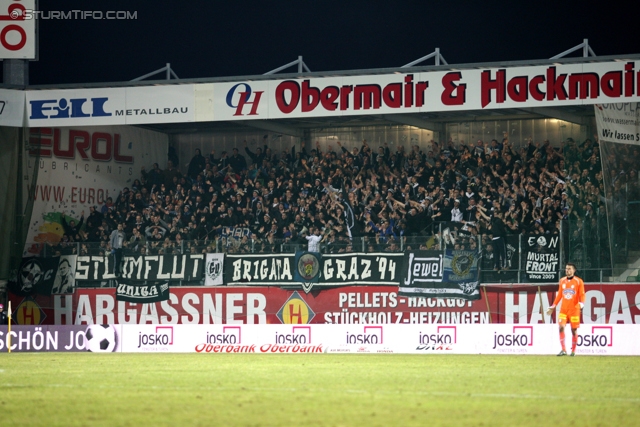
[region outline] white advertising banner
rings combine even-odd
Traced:
[[[64,223],[86,221],[92,205],[101,208],[110,196],[115,203],[123,188],[130,187],[134,180],[140,178],[141,167],[151,168],[152,164],[157,162],[164,168],[168,147],[168,138],[166,134],[128,126],[115,127],[73,127],[32,129],[31,137],[34,144],[40,143],[39,159],[36,163],[36,149],[29,151],[27,159],[27,174],[31,174],[34,167],[39,167],[37,183],[28,190],[29,195],[34,201],[32,220],[29,230],[25,255],[38,253],[40,249],[35,243],[59,244],[65,230]]]
[[[164,86],[148,86],[105,88],[26,91],[26,97],[29,127],[91,126],[102,125],[133,124],[191,122],[195,120],[194,101],[194,85],[166,85]]]
[[[557,325],[534,324],[530,325],[486,324],[480,325],[296,325],[122,325],[121,352],[262,353],[401,353],[426,354],[433,353],[456,354],[507,354],[554,355],[560,351]],[[640,332],[640,325],[581,325],[576,353],[580,355],[640,355],[640,343],[636,338]],[[571,349],[571,336],[568,332],[566,346]]]
[[[36,6],[36,0],[0,0],[0,59],[35,59],[37,51],[36,38],[36,17],[34,13]]]
[[[361,115],[548,107],[618,103],[636,103],[640,101],[640,61],[611,61],[605,62],[494,68],[479,68],[444,71],[329,77],[320,77],[214,83],[57,90],[26,90],[29,127],[91,126],[100,125],[272,119]]]
[[[640,61],[613,62],[502,68],[472,69],[416,73],[293,79],[215,83],[214,114],[215,120],[238,120],[359,115],[497,109],[510,108],[552,107],[626,101],[640,101],[640,90],[635,82],[639,79]]]
[[[23,127],[25,97],[23,91],[4,89],[0,89],[0,126]]]
[[[631,103],[597,104],[594,107],[599,138],[602,140],[619,143],[640,145],[640,103],[636,102]]]

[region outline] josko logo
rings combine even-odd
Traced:
[[[145,334],[141,331],[139,332],[138,347],[139,348],[146,346],[169,346],[173,345],[173,326],[156,326],[156,330],[155,333],[149,334]]]
[[[346,331],[346,344],[383,344],[383,326],[364,326],[363,333],[354,332]]]
[[[613,326],[592,326],[590,334],[579,335],[578,339],[577,346],[582,347],[613,347]]]
[[[418,335],[418,344],[415,350],[426,351],[453,350],[453,345],[457,343],[457,326],[438,326],[435,333],[428,333],[420,331]]]
[[[275,344],[312,344],[311,335],[311,326],[292,326],[290,332],[288,331],[277,330],[275,333]]]
[[[498,332],[494,332],[493,349],[500,347],[525,347],[533,345],[533,326],[513,326],[513,334],[498,334]]]
[[[206,332],[206,344],[241,344],[241,326],[224,326],[222,329],[222,333],[214,333]]]
[[[85,98],[69,99],[62,98],[58,100],[54,99],[44,100],[34,100],[30,101],[30,119],[49,119],[72,118],[101,117],[107,117],[112,116],[112,113],[105,111],[105,104],[110,99],[107,97],[98,97],[89,99]]]
[[[235,109],[234,116],[243,116],[245,106],[250,109],[247,115],[258,115],[258,108],[260,100],[264,91],[258,91],[252,92],[252,87],[245,83],[238,83],[229,90],[226,97],[226,104],[231,108]]]

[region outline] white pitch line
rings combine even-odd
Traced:
[[[587,401],[601,402],[603,401],[629,403],[640,403],[640,398],[631,397],[627,398],[606,397],[598,398],[592,398],[580,396],[535,395],[531,394],[501,393],[473,393],[438,391],[392,390],[332,389],[310,389],[288,388],[234,387],[192,387],[170,386],[150,386],[143,388],[154,390],[203,391],[229,391],[242,392],[246,391],[257,392],[285,392],[332,393],[367,394],[377,395],[406,394],[440,397],[471,398],[484,398],[536,400],[548,400]],[[82,388],[86,386],[73,384],[47,384],[29,385],[8,383],[1,386],[7,388],[40,388],[44,387],[57,388]],[[121,389],[122,385],[97,385],[90,388],[113,389]]]

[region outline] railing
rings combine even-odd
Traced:
[[[421,250],[466,249],[477,249],[481,254],[481,267],[484,283],[526,283],[526,261],[522,255],[525,246],[524,235],[511,235],[507,237],[507,269],[498,273],[494,271],[491,256],[491,235],[467,234],[463,228],[464,224],[436,223],[428,228],[428,233],[418,236],[377,235],[353,238],[326,236],[320,247],[321,253],[380,252],[399,252]],[[576,263],[580,276],[588,282],[605,282],[614,280],[606,217],[596,216],[586,220],[562,221],[559,238],[560,246],[560,269],[568,262]],[[125,255],[209,253],[251,254],[268,253],[290,253],[307,250],[307,241],[303,238],[292,239],[260,238],[245,235],[238,238],[230,236],[218,236],[210,241],[185,240],[179,241],[148,241],[144,244],[127,242],[123,251]],[[61,255],[108,255],[111,251],[107,243],[72,242],[54,244],[33,244],[29,246],[31,254],[46,257]],[[633,245],[640,243],[636,238]],[[624,281],[625,277],[617,279]]]

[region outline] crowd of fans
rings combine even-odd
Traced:
[[[374,148],[365,140],[359,147],[346,148],[340,142],[321,151],[319,143],[310,147],[303,142],[299,146],[277,154],[267,146],[251,149],[244,142],[243,155],[237,147],[230,153],[213,151],[205,156],[197,148],[184,175],[171,160],[163,171],[156,163],[148,170],[143,167],[140,176],[114,200],[108,199],[106,205],[92,207],[88,216],[64,223],[65,233],[62,241],[54,250],[63,253],[76,247],[75,242],[81,242],[80,253],[89,253],[97,244],[102,252],[111,251],[110,237],[119,224],[123,225],[125,251],[144,253],[196,252],[222,250],[236,253],[255,252],[290,252],[307,243],[306,236],[320,230],[323,252],[338,252],[364,249],[368,251],[397,251],[403,249],[426,249],[446,245],[463,249],[491,245],[495,238],[511,234],[559,234],[561,220],[573,219],[579,225],[576,231],[593,226],[604,213],[604,187],[598,143],[589,139],[579,144],[569,138],[561,147],[529,140],[516,149],[505,136],[504,140],[478,141],[472,144],[430,141],[427,148],[382,145]]]

